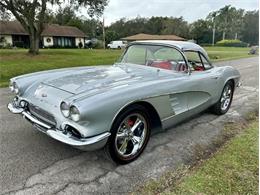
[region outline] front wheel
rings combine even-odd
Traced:
[[[150,135],[150,124],[147,111],[143,106],[135,105],[126,110],[118,117],[114,123],[111,131],[111,135],[107,144],[106,149],[107,152],[114,162],[121,164],[126,164],[133,161],[138,158],[145,148],[148,142]]]
[[[224,87],[220,98],[218,102],[214,105],[213,104],[212,110],[215,114],[220,115],[225,114],[229,109],[232,102],[233,97],[234,87],[233,83],[230,81],[228,81]]]

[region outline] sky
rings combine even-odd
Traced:
[[[129,19],[135,18],[136,16],[145,17],[158,16],[179,17],[183,16],[184,19],[190,23],[199,19],[203,19],[211,12],[230,4],[231,5],[237,8],[241,8],[247,10],[254,10],[259,9],[259,4],[258,0],[110,0],[108,5],[105,9],[104,13],[105,21],[105,25],[107,26],[123,17]]]

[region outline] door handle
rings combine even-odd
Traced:
[[[218,79],[220,77],[218,76],[212,76],[211,79]]]

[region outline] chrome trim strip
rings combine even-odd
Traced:
[[[37,109],[35,105],[29,104],[29,113],[42,120],[43,121],[48,122],[46,123],[50,124],[54,126],[56,125],[56,121],[53,115],[52,115],[46,111],[40,108],[38,108],[38,112],[35,110]],[[49,115],[50,116],[46,116],[46,117],[41,114]],[[52,117],[53,120],[52,120],[47,117]],[[42,113],[39,113],[40,112]]]
[[[25,109],[21,108],[15,107],[14,106],[12,103],[8,103],[7,107],[9,111],[15,114],[16,114],[23,113],[21,112]]]
[[[50,129],[52,127],[42,122],[35,118],[31,115],[25,111],[22,112],[23,117],[25,117],[30,120],[30,121],[39,125],[47,129]]]
[[[102,134],[89,138],[82,139],[78,139],[73,137],[69,134],[65,134],[60,131],[58,131],[50,129],[51,130],[47,130],[46,134],[55,139],[59,141],[67,144],[73,146],[82,146],[91,145],[101,141],[109,137],[111,134],[110,132],[106,132]]]
[[[162,119],[160,120],[163,122],[177,115],[175,114],[172,115]]]

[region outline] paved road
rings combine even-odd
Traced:
[[[157,178],[167,170],[176,168],[180,165],[189,161],[193,155],[195,150],[194,148],[199,145],[207,145],[219,134],[225,122],[241,120],[246,113],[258,108],[258,67],[259,69],[258,57],[251,58],[219,63],[217,65],[231,65],[239,69],[242,75],[243,86],[236,91],[232,107],[226,115],[218,117],[209,113],[205,113],[189,121],[162,133],[153,136],[150,141],[145,151],[138,160],[130,164],[123,166],[117,166],[105,158],[102,151],[90,152],[82,152],[60,143],[33,129],[31,125],[19,116],[15,116],[7,111],[6,105],[12,96],[7,89],[0,89],[0,162],[0,194],[68,194],[119,193],[119,194],[127,192],[137,185],[150,178]]]

